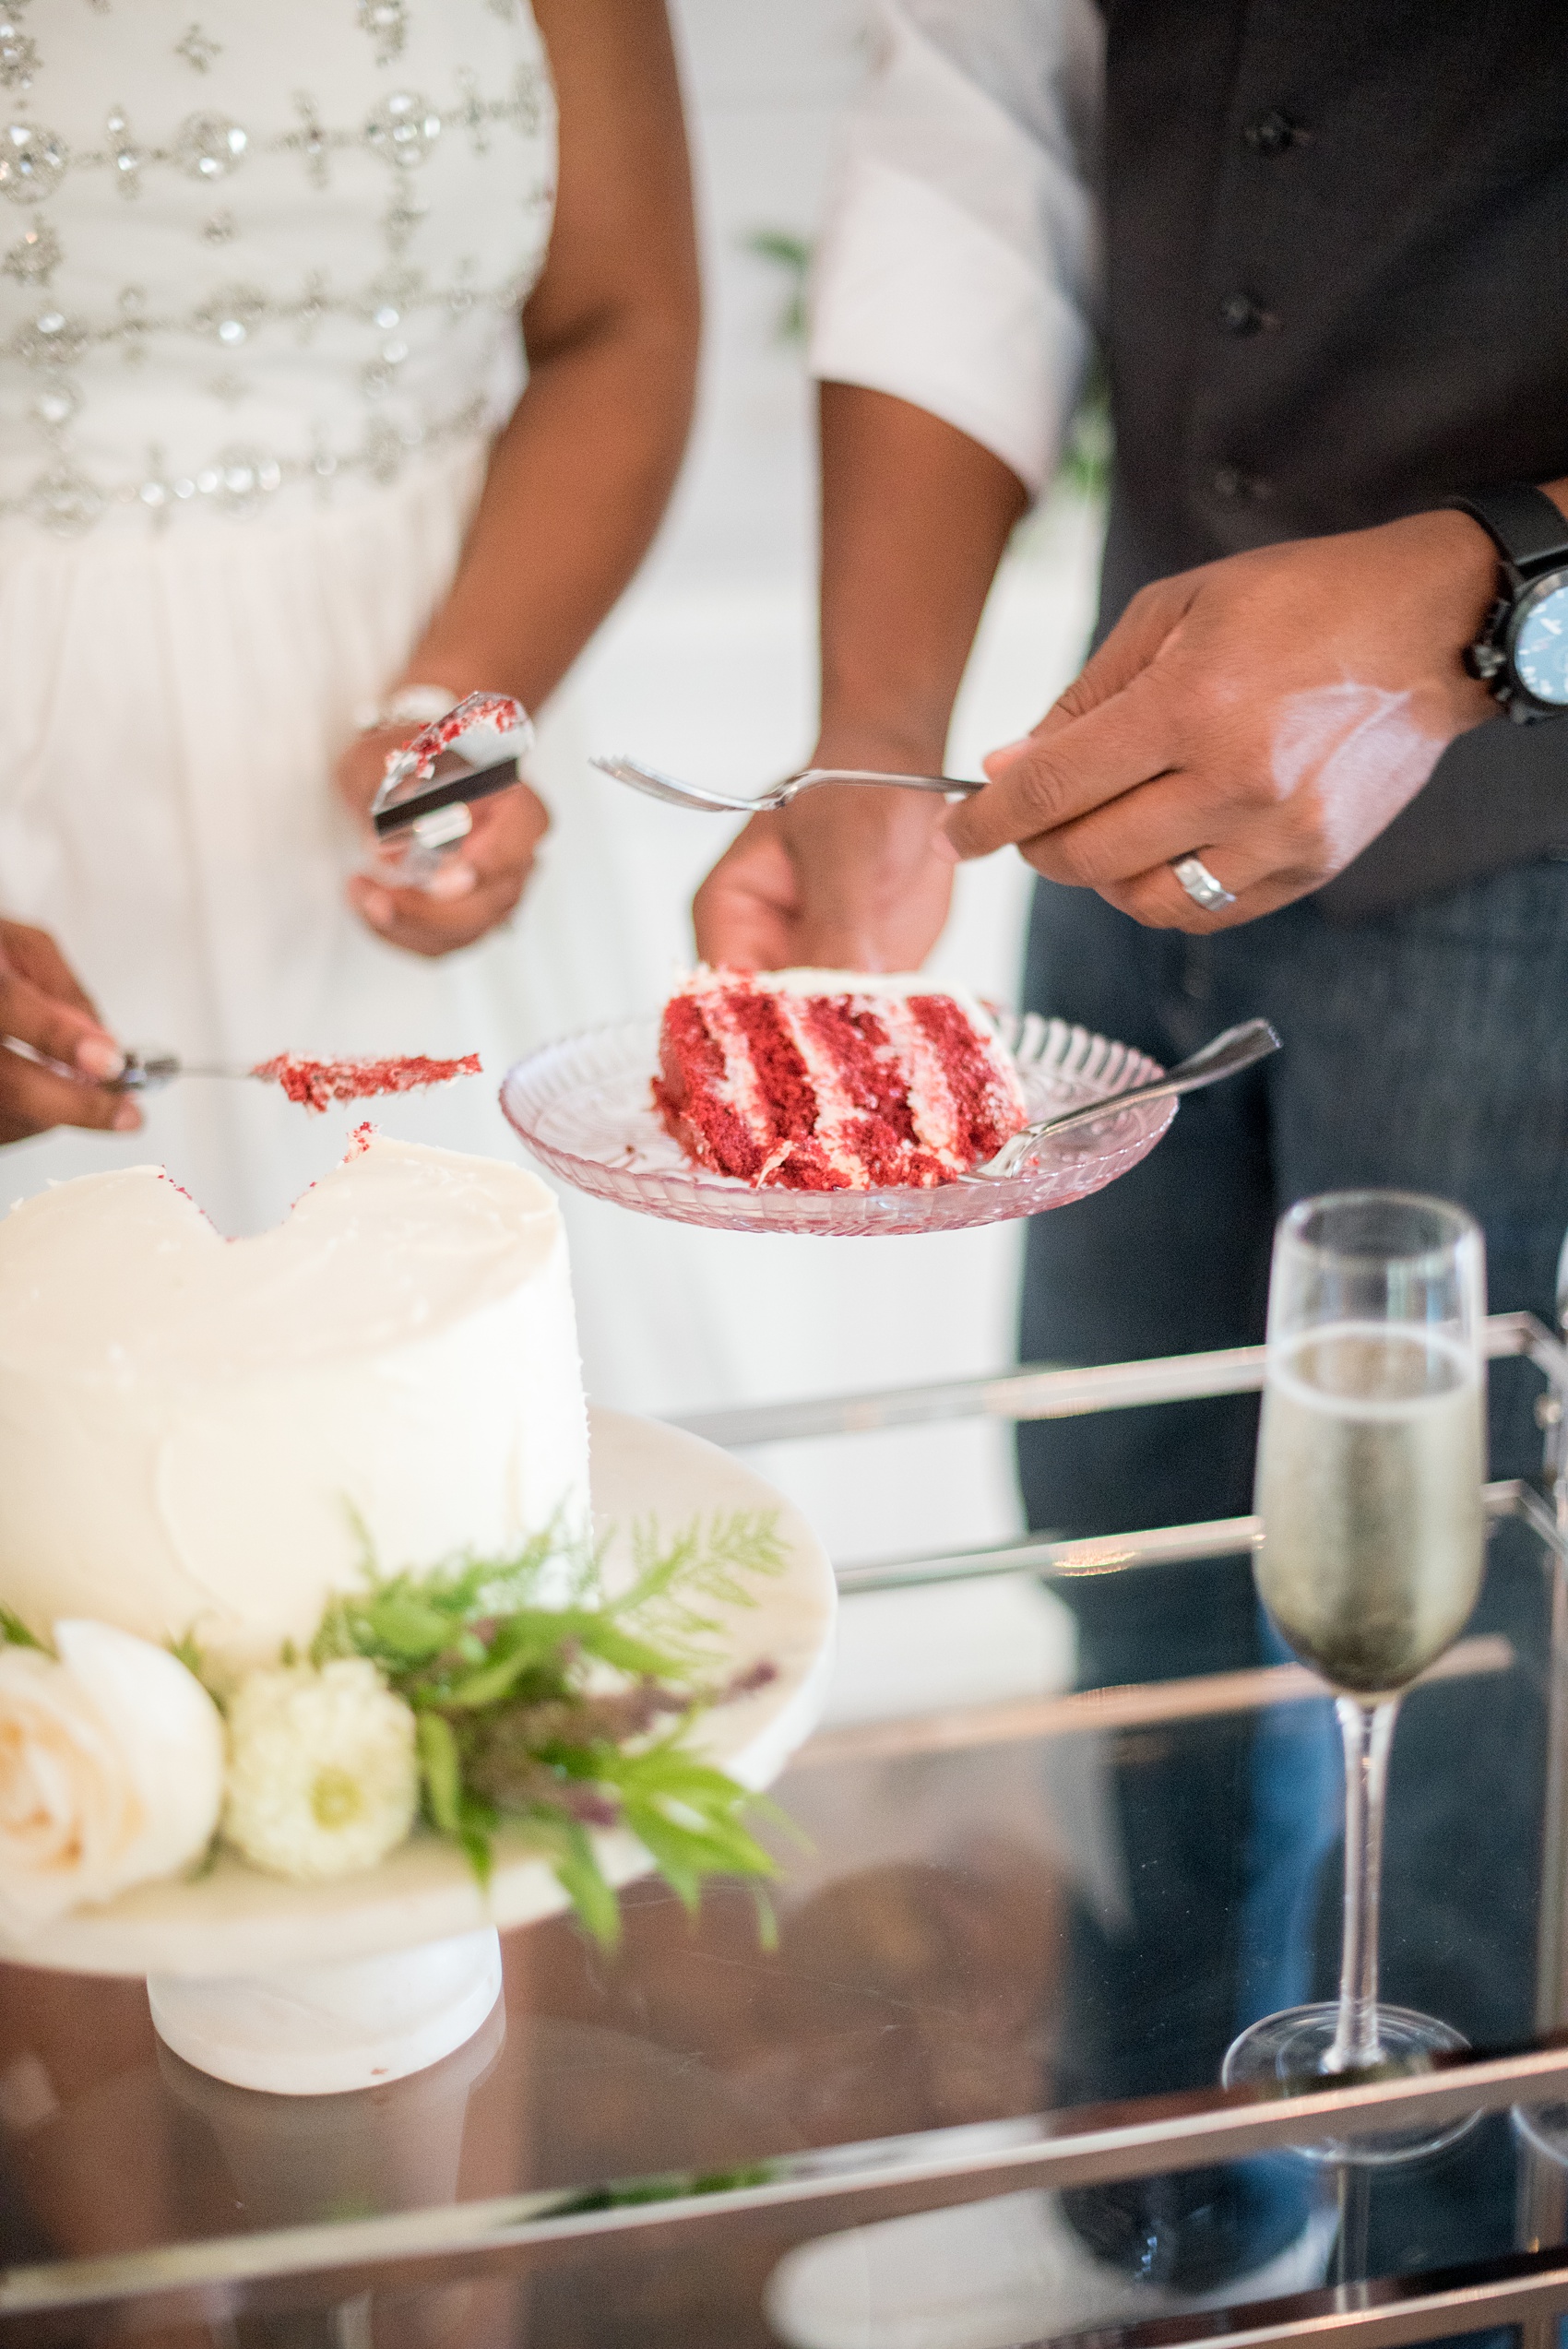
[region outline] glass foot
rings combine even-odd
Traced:
[[[1326,2072],[1324,2060],[1336,2036],[1336,2005],[1327,2002],[1294,2008],[1264,2018],[1239,2035],[1226,2054],[1221,2073],[1222,2086],[1262,2084],[1284,2094],[1317,2087],[1396,2077],[1431,2070],[1433,2057],[1466,2051],[1469,2043],[1450,2025],[1435,2018],[1398,2007],[1379,2006],[1377,2025],[1384,2059],[1377,2068],[1361,2074]],[[1324,2141],[1287,2149],[1310,2161],[1384,2165],[1429,2154],[1453,2144],[1478,2122],[1480,2114],[1470,2114],[1425,2129]]]
[[[1530,2107],[1517,2106],[1512,2108],[1513,2124],[1519,2136],[1538,2153],[1562,2166],[1568,2166],[1568,2106],[1558,2104]]]

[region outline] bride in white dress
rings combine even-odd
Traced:
[[[117,1038],[245,1066],[274,1052],[483,1054],[488,1081],[374,1107],[384,1128],[478,1149],[508,1150],[493,1085],[508,1060],[570,1016],[555,976],[578,945],[570,889],[517,901],[574,750],[546,718],[530,774],[540,789],[489,801],[437,896],[364,880],[362,813],[402,723],[361,735],[365,710],[398,711],[400,688],[503,689],[539,710],[631,575],[662,511],[686,432],[696,342],[695,268],[677,82],[660,0],[537,1],[413,0],[12,0],[0,20],[0,914],[52,932]],[[0,1206],[61,1176],[152,1158],[164,1162],[231,1234],[268,1224],[332,1158],[351,1117],[308,1118],[269,1086],[190,1080],[148,1100],[144,1131],[123,1136],[56,1128],[0,1158]]]

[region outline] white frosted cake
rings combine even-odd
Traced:
[[[461,1554],[503,1558],[554,1518],[576,1533],[589,1526],[587,1426],[564,1230],[552,1193],[521,1168],[373,1136],[303,1196],[276,1231],[226,1242],[186,1193],[152,1167],[87,1176],[24,1203],[0,1220],[0,1599],[42,1634],[60,1617],[97,1618],[154,1640],[188,1632],[236,1662],[273,1656],[283,1640],[309,1641],[329,1593],[359,1583],[367,1548],[382,1571],[430,1567]]]

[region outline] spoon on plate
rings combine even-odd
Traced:
[[[624,755],[593,757],[590,763],[600,771],[635,789],[671,805],[701,811],[749,813],[776,811],[786,807],[803,791],[822,784],[848,783],[919,789],[956,799],[970,796],[985,788],[983,781],[936,776],[813,767],[797,772],[760,794],[744,796],[686,783]]]
[[[1135,1104],[1194,1091],[1229,1077],[1280,1048],[1280,1039],[1267,1019],[1255,1018],[1226,1030],[1192,1056],[1163,1074],[1022,1129],[1008,1139],[992,1157],[973,1169],[970,1179],[1001,1180],[1016,1173],[1043,1140],[1109,1118]]]

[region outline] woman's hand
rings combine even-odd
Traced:
[[[134,1101],[107,1088],[124,1069],[125,1060],[49,934],[21,923],[0,919],[0,1144],[13,1142],[63,1124],[127,1133],[140,1128],[142,1118]],[[12,1042],[28,1046],[41,1060],[11,1049]]]
[[[473,806],[471,832],[448,853],[432,881],[424,886],[398,885],[365,872],[352,874],[346,888],[350,904],[378,937],[413,953],[434,958],[477,942],[515,910],[529,879],[537,848],[551,822],[545,805],[527,784],[519,784]],[[339,760],[336,778],[339,794],[362,825],[383,777],[387,756],[420,730],[401,723],[358,737]],[[396,842],[386,852],[389,865],[402,853]]]

